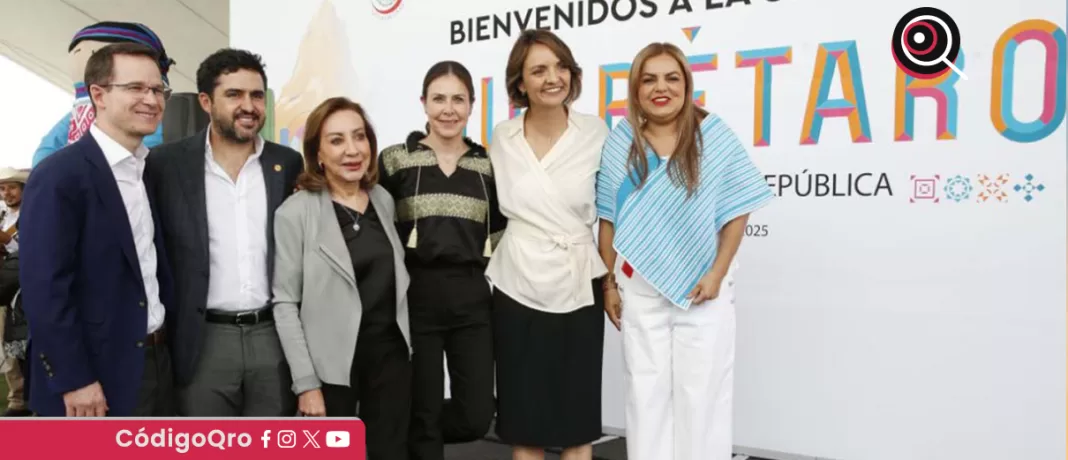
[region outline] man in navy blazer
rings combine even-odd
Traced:
[[[101,48],[87,61],[84,80],[96,110],[96,121],[85,136],[41,162],[32,172],[26,184],[20,226],[20,278],[24,306],[30,329],[30,407],[41,416],[165,416],[174,414],[173,377],[164,323],[174,292],[157,223],[142,178],[147,150],[142,139],[155,131],[160,123],[169,91],[161,77],[158,52],[141,44],[121,43]]]

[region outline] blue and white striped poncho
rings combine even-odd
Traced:
[[[685,186],[673,182],[667,172],[667,162],[660,159],[651,148],[647,149],[649,172],[645,185],[638,190],[635,170],[627,177],[627,158],[633,139],[633,129],[625,119],[612,130],[603,147],[601,165],[597,179],[597,205],[599,217],[613,222],[615,229],[613,247],[639,274],[675,305],[685,310],[691,303],[687,296],[714,263],[718,250],[720,229],[733,219],[761,208],[774,197],[763,176],[753,163],[734,132],[717,116],[710,114],[699,124],[703,139],[700,161],[700,180],[696,192],[688,199]]]

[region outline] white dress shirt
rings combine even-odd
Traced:
[[[111,168],[126,209],[142,276],[147,303],[148,321],[147,332],[152,334],[162,326],[165,316],[165,309],[160,299],[160,291],[157,275],[157,255],[154,243],[155,229],[147,192],[142,179],[145,166],[145,159],[149,152],[142,142],[133,154],[101,130],[95,124],[90,127],[90,133],[101,148],[107,162]]]
[[[596,223],[595,184],[602,146],[608,133],[607,125],[598,117],[579,113],[571,110],[568,126],[558,141],[539,161],[525,138],[522,116],[501,123],[496,127],[488,154],[493,166],[502,214],[508,218],[506,230],[487,267],[486,275],[494,287],[525,306],[550,313],[567,313],[594,303],[591,280],[608,273],[595,244],[592,226]]]
[[[13,211],[9,208],[5,207],[2,211],[3,218],[0,221],[0,231],[7,232],[10,228],[16,224],[19,217],[20,211],[17,209]],[[5,246],[6,251],[10,254],[14,254],[18,252],[18,235],[17,232]]]
[[[207,309],[234,312],[240,312],[260,309],[268,305],[270,291],[267,269],[267,196],[265,180],[260,161],[264,144],[263,139],[257,136],[254,154],[250,156],[239,172],[236,183],[214,159],[209,133],[205,142],[205,177],[210,263],[210,272],[207,305]]]

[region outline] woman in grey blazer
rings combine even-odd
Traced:
[[[299,183],[301,189],[278,208],[275,220],[276,260],[273,287],[275,322],[291,373],[301,415],[309,416],[359,416],[367,426],[368,459],[405,459],[411,388],[411,347],[406,294],[409,280],[403,261],[403,249],[394,226],[394,204],[388,192],[377,184],[377,139],[362,107],[344,98],[334,98],[324,101],[308,116],[303,149],[306,165]]]

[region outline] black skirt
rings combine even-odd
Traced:
[[[605,318],[601,280],[593,280],[594,304],[566,314],[547,313],[524,306],[495,288],[493,300],[493,324],[498,403],[496,433],[506,443],[517,446],[566,448],[591,443],[602,436],[601,404],[602,370]]]

